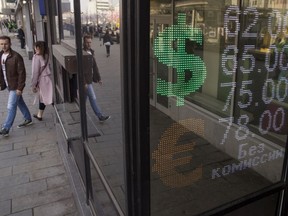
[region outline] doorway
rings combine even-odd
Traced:
[[[160,15],[158,16],[151,16],[150,23],[150,83],[149,91],[150,101],[150,105],[154,106],[159,110],[168,115],[170,114],[171,103],[169,97],[158,94],[157,93],[159,87],[157,84],[157,79],[161,79],[167,82],[172,82],[172,77],[173,69],[159,62],[155,56],[153,51],[154,41],[160,33],[164,31],[168,27],[172,25],[172,19],[170,15]]]

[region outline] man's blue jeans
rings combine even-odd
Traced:
[[[17,95],[15,90],[10,90],[9,93],[7,109],[8,109],[8,114],[6,118],[5,122],[2,127],[8,130],[11,128],[15,119],[17,111],[17,105],[23,115],[25,120],[32,120],[30,112],[23,99],[22,95]]]
[[[87,95],[89,99],[90,103],[91,106],[94,112],[98,118],[102,117],[102,114],[100,108],[98,107],[96,97],[92,84],[87,84]]]

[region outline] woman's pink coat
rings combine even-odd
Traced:
[[[31,86],[32,88],[37,87],[39,90],[39,100],[46,105],[52,104],[53,102],[53,87],[51,77],[51,73],[50,69],[49,64],[45,66],[45,62],[44,58],[40,55],[34,54],[32,61],[32,75]]]

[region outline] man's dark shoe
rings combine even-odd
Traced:
[[[100,122],[104,122],[109,119],[110,119],[111,116],[103,116],[99,117],[99,119]]]
[[[7,128],[2,128],[0,131],[0,135],[4,136],[5,137],[9,136],[9,130],[5,129]]]
[[[25,127],[32,124],[33,123],[32,120],[24,120],[24,122],[23,122],[16,127],[19,128]]]

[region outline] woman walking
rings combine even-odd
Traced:
[[[32,60],[32,79],[31,83],[32,91],[35,93],[39,92],[39,108],[38,113],[32,116],[40,121],[42,121],[43,114],[45,109],[46,105],[53,104],[53,89],[51,77],[51,73],[49,65],[49,51],[47,45],[44,41],[37,41],[35,44],[35,53]]]
[[[106,57],[109,57],[110,55],[110,46],[113,45],[113,42],[111,37],[109,33],[109,30],[106,30],[106,32],[104,36],[103,37],[103,44],[105,45],[106,49]]]

